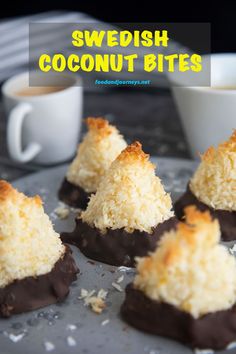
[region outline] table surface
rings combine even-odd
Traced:
[[[132,281],[135,273],[134,269],[107,265],[99,262],[91,261],[74,247],[73,256],[81,272],[77,281],[72,284],[69,296],[61,303],[48,306],[35,311],[13,316],[8,319],[0,319],[0,332],[1,354],[47,354],[48,343],[56,349],[51,354],[122,354],[194,354],[191,350],[177,342],[138,331],[125,323],[120,317],[120,308],[124,300],[125,294],[124,290],[127,284]],[[25,177],[15,182],[14,186],[27,195],[34,195],[38,194],[43,198],[45,211],[50,217],[57,232],[71,232],[75,226],[75,211],[71,209],[68,218],[62,220],[56,215],[55,210],[58,206],[57,192],[68,166],[64,165]],[[158,173],[163,183],[165,190],[171,193],[173,201],[182,194],[196,166],[194,162],[178,159],[153,158],[153,163],[158,166]],[[99,316],[90,310],[79,297],[82,288],[89,291],[93,290],[97,292],[101,289],[107,290],[106,307]],[[114,286],[121,277],[118,290]],[[104,321],[110,321],[104,326]],[[226,352],[216,352],[222,354]]]
[[[157,88],[147,89],[114,88],[107,90],[99,90],[96,92],[85,92],[84,99],[84,109],[83,116],[104,116],[112,123],[116,125],[129,143],[135,140],[139,140],[143,145],[144,151],[152,155],[163,157],[173,157],[190,158],[188,147],[173,99],[169,90],[165,90]],[[4,117],[2,105],[0,103],[0,178],[6,179],[10,181],[44,168],[39,166],[35,166],[31,164],[23,165],[17,164],[10,160],[7,153],[6,142],[6,118]],[[82,134],[86,131],[83,125]]]

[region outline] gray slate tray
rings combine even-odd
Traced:
[[[60,354],[70,353],[85,354],[118,354],[122,353],[133,354],[189,354],[193,352],[177,342],[140,332],[129,326],[120,319],[119,310],[124,298],[124,292],[117,291],[111,284],[124,274],[124,280],[119,284],[123,288],[133,279],[134,273],[133,269],[124,270],[97,262],[91,262],[74,247],[72,252],[81,271],[77,281],[71,288],[71,292],[65,302],[32,312],[15,316],[10,319],[0,319],[0,354],[40,354],[50,352]],[[59,220],[53,211],[58,206],[57,191],[68,166],[62,166],[31,175],[17,181],[13,184],[20,190],[29,195],[40,194],[45,204],[45,209],[53,221],[58,232],[72,230],[74,226],[74,215],[71,211],[69,218],[65,220]],[[167,191],[171,191],[173,200],[183,192],[190,177],[197,164],[188,160],[166,159],[152,159],[158,166],[157,173],[162,179]],[[109,292],[106,301],[107,307],[99,316],[83,305],[83,300],[78,299],[81,288],[97,291],[102,288]],[[107,319],[109,323],[102,324]],[[234,353],[233,350],[227,353]]]

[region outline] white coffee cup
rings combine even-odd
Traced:
[[[198,157],[199,153],[203,153],[210,145],[216,146],[221,142],[229,138],[233,131],[236,127],[236,54],[213,54],[210,56],[211,64],[211,85],[208,87],[180,87],[179,74],[175,76],[171,75],[172,86],[172,90],[186,136],[194,158]],[[227,89],[227,87],[234,87],[235,89]],[[209,60],[209,56],[204,58]]]
[[[6,81],[2,87],[2,91],[6,113],[8,117],[7,128],[7,141],[9,153],[12,159],[22,163],[32,161],[36,163],[48,165],[66,161],[74,155],[78,141],[80,131],[82,110],[82,87],[77,85],[78,83],[76,78],[68,75],[50,78],[46,85],[56,89],[45,93],[41,90],[40,94],[24,94],[24,90],[29,90],[29,73],[26,72],[15,76]],[[31,74],[36,79],[40,80],[40,74],[37,73]]]

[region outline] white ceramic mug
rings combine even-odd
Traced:
[[[236,54],[213,54],[210,56],[211,64],[211,87],[178,87],[178,78],[175,82],[175,76],[171,76],[172,84],[172,90],[177,106],[183,126],[193,157],[196,158],[199,153],[203,153],[208,147],[212,145],[216,146],[221,142],[229,138],[236,126]],[[234,90],[227,89],[227,87],[234,87]]]
[[[36,95],[18,95],[20,91],[29,87],[29,73],[26,72],[15,76],[6,81],[2,87],[2,91],[6,113],[8,115],[7,132],[7,141],[9,153],[12,158],[19,162],[25,163],[32,160],[36,163],[43,164],[53,164],[65,161],[74,155],[78,141],[81,123],[82,107],[82,86],[76,86],[77,82],[76,77],[68,76],[50,78],[47,86],[55,87],[60,86],[64,89],[48,93]],[[38,75],[40,81],[40,74],[36,73],[32,75]]]

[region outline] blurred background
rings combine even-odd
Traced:
[[[146,2],[120,1],[107,2],[99,1],[80,1],[68,0],[48,1],[42,0],[38,2],[21,0],[8,7],[0,9],[0,32],[2,24],[20,18],[27,23],[33,19],[29,16],[46,12],[60,10],[84,13],[90,17],[110,23],[133,22],[211,22],[211,52],[236,52],[236,42],[234,37],[235,29],[235,20],[234,1],[226,0],[220,7],[216,2],[186,1],[177,2],[171,1]],[[143,143],[144,150],[149,154],[161,157],[191,158],[189,149],[176,107],[169,89],[160,85],[156,87],[143,87],[133,88],[129,87],[109,88],[100,88],[96,90],[85,90],[84,97],[83,117],[92,116],[104,116],[117,126],[128,141],[139,140]],[[2,105],[0,105],[0,177],[11,180],[43,168],[32,163],[21,165],[13,161],[9,158],[6,146],[6,118],[3,113]],[[4,30],[1,34],[0,55],[6,45],[10,46],[8,40],[4,42]],[[191,33],[188,34],[189,42],[180,44],[187,46],[191,43]],[[17,40],[12,40],[11,45],[17,45]],[[14,28],[17,34],[17,23]],[[178,42],[179,38],[173,38]],[[14,74],[14,66],[11,73]],[[84,130],[83,126],[82,135]]]
[[[85,1],[63,0],[53,1],[41,0],[40,2],[25,0],[13,2],[13,6],[6,7],[1,9],[0,16],[1,19],[12,17],[34,14],[47,11],[60,10],[66,10],[84,12],[98,19],[108,22],[194,22],[210,22],[212,27],[212,52],[234,52],[236,48],[236,42],[232,36],[235,32],[235,0],[226,0],[219,5],[214,1],[197,1],[193,2],[184,0],[180,2],[176,1],[155,1],[151,2],[127,1]]]

